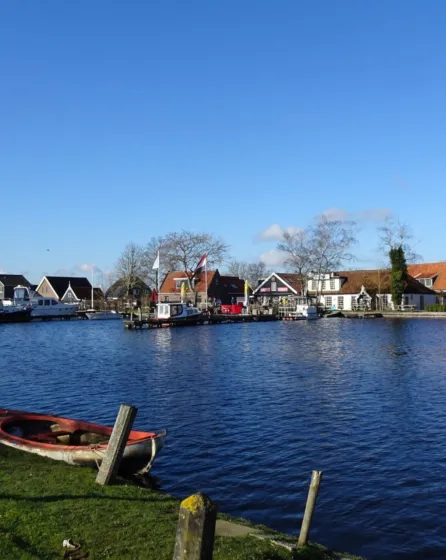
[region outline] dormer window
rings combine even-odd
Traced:
[[[333,291],[336,289],[335,280],[336,279],[330,279],[330,290]]]
[[[432,278],[421,278],[420,277],[419,282],[423,284],[427,287],[431,288],[433,284],[433,282]]]
[[[180,290],[182,285],[182,284],[187,283],[187,279],[181,278],[183,279],[175,279],[175,286],[177,290]]]

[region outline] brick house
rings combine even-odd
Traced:
[[[409,274],[419,282],[436,292],[437,296],[437,302],[441,304],[446,304],[446,261],[441,262],[408,265]]]

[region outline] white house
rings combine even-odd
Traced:
[[[318,303],[327,309],[343,310],[347,311],[361,309],[376,309],[381,310],[394,308],[390,289],[391,283],[390,270],[359,270],[355,271],[345,271],[315,276],[307,281],[307,295],[317,298]],[[436,303],[436,293],[432,290],[408,275],[402,301],[397,303],[397,306],[403,306],[421,310],[427,305]]]

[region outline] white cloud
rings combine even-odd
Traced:
[[[332,208],[325,211],[322,214],[332,221],[346,221],[351,220],[357,222],[381,222],[392,216],[391,210],[386,208],[381,208],[362,210],[354,212],[349,212],[345,210]]]
[[[286,254],[276,249],[273,249],[266,252],[260,254],[259,259],[262,262],[267,266],[270,267],[283,266],[286,259]]]
[[[283,240],[284,233],[288,233],[288,234],[292,235],[298,232],[300,229],[294,226],[290,226],[283,228],[278,224],[273,224],[261,232],[258,236],[259,239],[266,241],[279,241]]]
[[[77,265],[78,270],[82,272],[91,272],[94,266],[95,265],[91,264],[83,263],[85,264],[81,264]]]

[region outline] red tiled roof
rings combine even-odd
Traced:
[[[180,288],[176,288],[176,284],[175,280],[178,279],[187,278],[186,272],[178,271],[174,271],[167,274],[160,289],[160,294],[175,293],[180,294]],[[205,272],[201,272],[196,278],[196,292],[206,292]],[[207,284],[209,289],[215,274],[218,271],[215,270],[211,271],[207,271]]]
[[[355,294],[359,293],[363,285],[367,292],[371,294],[380,292],[379,293],[383,294],[391,292],[391,274],[389,270],[358,270],[354,271],[341,271],[334,274],[344,279],[339,291],[323,291],[324,294]],[[407,294],[433,294],[434,292],[416,280],[412,276],[408,276],[404,293]]]
[[[431,263],[416,264],[408,265],[408,268],[410,275],[416,279],[423,278],[433,278],[433,290],[446,290],[446,263],[444,260],[443,262]]]

